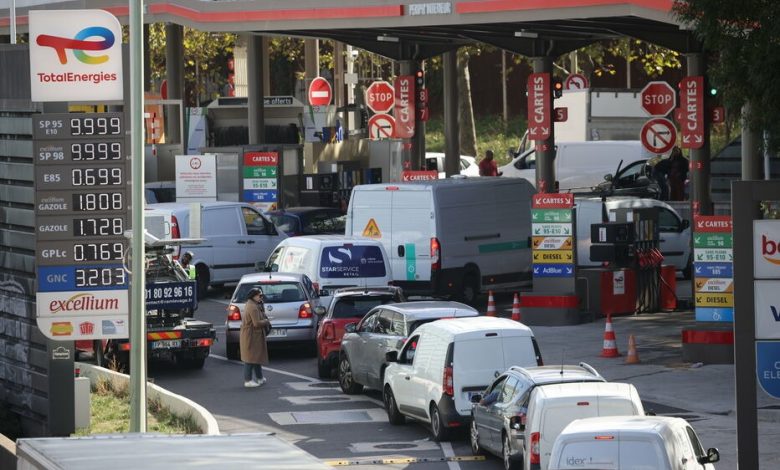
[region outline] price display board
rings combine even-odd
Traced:
[[[129,277],[123,265],[123,258],[128,246],[124,233],[130,228],[130,180],[129,147],[122,113],[61,113],[37,115],[33,119],[35,174],[36,247],[37,273],[37,316],[39,329],[49,338],[65,340],[119,338],[128,337],[128,297]]]

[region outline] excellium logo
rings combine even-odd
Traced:
[[[66,50],[71,49],[75,57],[83,63],[88,64],[95,65],[107,62],[109,59],[109,55],[90,56],[83,51],[103,51],[112,47],[115,40],[114,34],[108,29],[103,27],[93,26],[84,29],[78,32],[73,39],[69,38],[49,35],[44,34],[37,37],[36,42],[40,46],[54,48],[61,64],[67,64],[67,58]],[[103,40],[92,40],[93,37],[98,37]]]

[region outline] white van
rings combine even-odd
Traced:
[[[238,281],[243,275],[254,272],[257,261],[266,259],[271,252],[286,235],[274,225],[272,221],[248,203],[238,202],[205,202],[197,204],[172,203],[149,204],[144,216],[148,221],[160,217],[166,222],[165,233],[158,233],[159,238],[193,238],[190,232],[191,222],[200,227],[200,234],[194,238],[203,238],[204,242],[196,245],[183,245],[178,253],[189,251],[193,253],[192,263],[196,268],[199,298],[205,296],[209,285],[216,286]],[[201,212],[194,214],[190,213],[199,207]]]
[[[638,417],[616,417],[579,419],[574,421],[563,430],[556,440],[551,452],[549,470],[595,468],[610,470],[652,469],[657,470],[715,470],[713,463],[720,461],[718,449],[710,448],[705,452],[695,432],[688,422],[681,418],[652,416]]]
[[[346,235],[375,238],[383,244],[391,260],[394,283],[402,287],[405,293],[414,295],[455,296],[472,306],[480,292],[515,288],[531,283],[530,214],[531,199],[535,189],[524,179],[495,178],[452,178],[425,182],[361,185],[354,187],[347,214]]]
[[[637,391],[633,385],[625,383],[609,383],[589,382],[587,383],[569,383],[549,385],[532,389],[527,404],[525,427],[522,434],[523,468],[531,470],[548,468],[548,464],[554,442],[563,429],[575,419],[604,416],[643,416],[645,412]]]
[[[387,352],[388,367],[385,371],[383,397],[389,420],[392,424],[402,424],[407,416],[430,424],[434,439],[438,441],[447,439],[452,428],[459,428],[471,422],[471,397],[481,393],[499,375],[513,365],[519,365],[524,367],[541,365],[542,359],[531,329],[521,323],[507,319],[494,317],[471,317],[439,320],[421,326],[410,336],[400,351]]]
[[[594,141],[572,142],[556,142],[556,155],[554,161],[555,175],[559,185],[559,192],[586,192],[603,181],[606,173],[614,174],[621,160],[624,167],[636,161],[651,158],[655,155],[650,153],[638,141]],[[536,150],[532,148],[515,157],[507,164],[499,168],[504,177],[523,177],[536,186]]]
[[[338,235],[313,235],[286,238],[272,251],[265,263],[261,264],[260,269],[264,271],[306,274],[314,285],[315,290],[320,296],[320,304],[328,306],[336,289],[355,286],[386,286],[392,284],[392,277],[388,259],[382,244],[376,240]]]

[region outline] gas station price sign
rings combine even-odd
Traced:
[[[38,324],[44,334],[54,339],[71,340],[126,337],[126,327],[129,277],[122,263],[129,244],[123,233],[130,228],[130,167],[127,155],[129,148],[122,113],[59,113],[38,115],[33,118],[35,177],[37,292]]]

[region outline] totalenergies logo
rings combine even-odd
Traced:
[[[101,64],[106,62],[110,59],[108,55],[101,55],[91,56],[83,51],[103,51],[111,48],[115,41],[115,36],[108,28],[96,26],[83,29],[76,34],[74,38],[62,37],[42,34],[37,37],[36,42],[39,46],[54,48],[61,64],[67,64],[67,57],[66,50],[70,49],[78,60],[83,63],[93,65]],[[103,39],[101,40],[90,40],[96,37]]]
[[[780,253],[778,253],[779,247],[777,242],[770,239],[764,234],[762,234],[761,239],[761,249],[762,255],[766,261],[776,265],[780,265]]]

